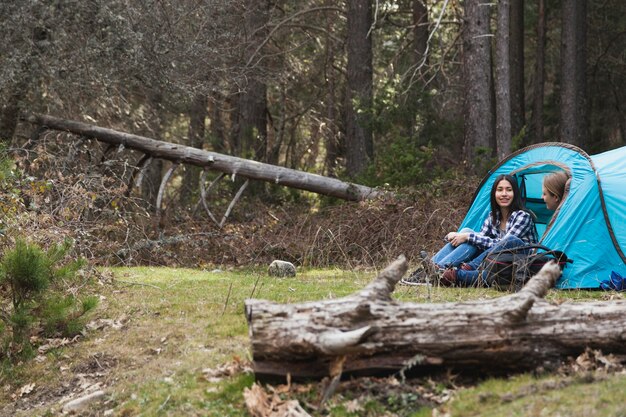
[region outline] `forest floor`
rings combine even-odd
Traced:
[[[300,269],[296,278],[273,278],[263,269],[227,269],[147,267],[101,268],[89,291],[99,296],[100,302],[83,334],[73,339],[38,340],[39,352],[35,359],[4,370],[0,384],[0,416],[48,416],[74,413],[87,416],[247,416],[243,392],[253,386],[246,321],[243,312],[243,300],[252,297],[286,303],[341,297],[363,287],[375,276],[376,270]],[[319,402],[327,381],[260,386],[274,405],[296,400],[311,416],[568,416],[601,417],[625,415],[626,373],[620,361],[599,352],[589,351],[579,357],[566,360],[560,368],[503,377],[470,377],[447,372],[404,379],[399,375],[382,378],[355,378],[341,382],[334,395],[324,405]],[[486,289],[399,287],[393,294],[399,300],[429,303],[482,299],[502,296],[501,292]],[[551,291],[547,298],[557,303],[624,298],[620,293]],[[70,413],[71,402],[84,397],[91,398],[81,409]]]
[[[0,372],[0,416],[49,416],[69,413],[76,400],[89,401],[76,415],[99,416],[246,416],[243,392],[254,384],[243,302],[248,297],[287,303],[341,297],[364,287],[375,275],[377,270],[404,253],[411,262],[421,250],[436,251],[445,233],[458,227],[470,203],[476,180],[459,179],[433,184],[389,198],[358,203],[266,205],[247,200],[240,203],[222,230],[205,218],[170,208],[158,219],[104,207],[98,212],[71,216],[49,204],[31,204],[6,230],[17,235],[23,230],[44,246],[66,236],[74,238],[76,251],[97,266],[88,283],[80,290],[97,296],[100,301],[82,334],[74,338],[44,338],[35,334],[31,341],[38,351],[33,359],[18,363],[3,362]],[[615,358],[591,351],[565,361],[561,368],[499,378],[467,376],[449,372],[424,375],[404,380],[399,374],[384,378],[358,378],[342,381],[332,397],[322,405],[321,398],[327,381],[261,386],[269,401],[282,404],[294,399],[312,416],[577,416],[593,417],[626,416],[626,376],[621,362]],[[394,298],[426,303],[484,299],[503,295],[490,289],[396,287]],[[621,293],[551,291],[548,298],[559,303],[624,297]],[[278,279],[267,276],[267,265],[276,258],[294,262],[299,270],[296,279]],[[80,202],[85,193],[76,193],[75,198]],[[1,240],[8,247],[10,239]]]

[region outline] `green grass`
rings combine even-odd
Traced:
[[[271,278],[262,270],[246,270],[215,272],[187,269],[141,267],[104,270],[102,275],[115,277],[112,281],[92,289],[102,300],[91,318],[116,320],[125,324],[120,330],[109,327],[88,332],[86,337],[68,346],[50,351],[43,362],[32,361],[12,367],[2,367],[0,378],[0,416],[56,415],[61,410],[59,385],[65,384],[70,392],[78,392],[79,373],[90,383],[100,383],[107,393],[107,400],[91,407],[94,416],[110,409],[117,416],[246,416],[242,391],[253,384],[253,375],[241,373],[216,380],[208,379],[203,371],[229,362],[250,360],[246,322],[244,315],[244,300],[251,297],[289,303],[342,297],[362,288],[376,275],[376,271],[355,273],[336,270],[317,270],[299,271],[297,278]],[[457,390],[453,400],[440,406],[441,411],[454,416],[537,416],[550,415],[603,417],[625,415],[620,400],[626,397],[626,376],[615,375],[589,381],[551,375],[540,378],[522,375],[511,379],[492,379],[467,389]],[[375,395],[375,388],[354,392],[338,391],[323,410],[311,411],[312,415],[349,416],[430,416],[435,405],[422,395],[417,381],[410,387],[403,387],[385,395]],[[413,287],[398,287],[393,295],[400,301],[430,302],[464,301],[500,297],[503,293],[485,289],[456,289]],[[554,301],[604,299],[607,293],[552,291],[547,298]],[[314,404],[320,396],[321,384],[315,383],[295,396],[303,403]],[[11,396],[28,383],[36,383],[33,392],[18,399],[15,405]],[[442,389],[426,379],[423,384],[432,386],[429,390],[436,393]],[[355,411],[353,405],[355,400],[361,405]],[[590,398],[582,403],[579,398]]]
[[[507,380],[493,379],[485,382],[473,388],[461,391],[458,398],[451,405],[451,415],[489,417],[506,416],[517,417],[563,416],[574,417],[605,416],[622,417],[626,415],[626,375],[614,375],[601,377],[583,376],[574,377],[548,376],[537,378],[525,374]]]

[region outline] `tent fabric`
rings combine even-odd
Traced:
[[[600,283],[610,278],[612,272],[626,275],[626,161],[626,146],[591,157],[579,148],[568,144],[551,142],[531,146],[518,151],[501,161],[488,173],[479,186],[467,214],[460,227],[478,230],[489,213],[490,191],[496,177],[501,174],[514,174],[525,191],[526,205],[537,217],[536,222],[541,244],[553,249],[565,252],[574,262],[567,265],[556,285],[557,288],[600,288]],[[545,174],[562,169],[570,175],[569,190],[556,212],[548,211],[542,199],[542,181]]]

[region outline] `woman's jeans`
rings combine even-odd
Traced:
[[[473,258],[479,251],[477,247],[468,243],[464,243],[456,247],[454,247],[451,243],[447,243],[439,252],[432,257],[432,261],[438,268],[443,269],[451,267],[457,267],[463,263]],[[458,233],[474,233],[473,229],[465,228]]]
[[[467,263],[473,270],[467,270],[459,269],[456,271],[457,285],[465,287],[473,286],[478,284],[479,279],[481,280],[483,285],[487,286],[486,277],[486,271],[479,271],[478,269],[483,260],[490,252],[499,250],[512,249],[526,245],[527,243],[515,236],[507,236],[492,247],[484,251],[469,262]],[[529,252],[532,249],[528,249]],[[524,253],[522,250],[520,253]]]

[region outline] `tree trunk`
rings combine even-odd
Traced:
[[[326,14],[326,34],[325,39],[326,57],[325,67],[326,93],[326,113],[327,125],[324,130],[325,136],[325,148],[326,152],[325,161],[325,168],[324,172],[330,177],[336,177],[336,171],[337,159],[339,155],[339,138],[338,119],[336,109],[336,72],[334,68],[335,60],[335,46],[332,35],[334,31],[333,16]],[[335,4],[335,0],[326,0],[326,5],[330,7]]]
[[[153,160],[146,166],[141,185],[141,196],[145,203],[147,209],[153,212],[157,211],[157,204],[158,192],[160,187],[163,170],[163,161],[159,159]],[[149,92],[149,105],[150,105],[145,123],[145,130],[154,135],[157,140],[161,139],[163,124],[161,119],[162,109],[162,98],[160,93]]]
[[[424,0],[413,0],[413,18],[412,22],[414,26],[413,31],[413,49],[414,63],[417,68],[427,63],[427,51],[429,31],[428,22],[428,11]]]
[[[348,0],[347,29],[347,78],[346,163],[347,174],[353,178],[364,173],[373,156],[373,144],[372,133],[368,123],[372,105],[373,62],[372,41],[371,35],[372,15],[370,0]]]
[[[234,176],[239,176],[256,180],[264,181],[352,201],[359,201],[377,196],[381,193],[368,187],[318,175],[286,168],[202,150],[191,147],[164,142],[141,136],[129,134],[74,121],[66,120],[44,115],[30,115],[25,119],[32,123],[52,129],[69,132],[89,138],[139,151],[156,158],[202,167]]]
[[[509,0],[499,0],[497,7],[496,59],[496,80],[495,84],[496,102],[496,133],[497,155],[499,160],[501,160],[511,153],[511,92],[509,40],[510,28],[510,7]]]
[[[581,147],[585,146],[587,131],[587,117],[586,74],[586,0],[563,0],[562,7],[561,67],[561,85],[560,132],[561,140]]]
[[[344,298],[297,304],[279,304],[267,301],[251,299],[245,301],[245,312],[248,323],[255,371],[259,377],[321,378],[328,375],[339,366],[344,373],[365,375],[394,372],[411,368],[417,370],[435,366],[491,372],[522,370],[553,364],[568,356],[580,354],[588,347],[601,350],[605,353],[625,354],[624,331],[626,324],[626,301],[552,304],[543,299],[560,274],[559,266],[550,263],[519,292],[490,300],[435,304],[402,303],[392,299],[391,293],[407,269],[406,259],[402,256],[378,275],[376,279],[361,291]]]
[[[15,75],[6,87],[7,91],[3,91],[2,100],[0,104],[0,142],[5,143],[9,147],[16,130],[20,117],[22,101],[27,96],[32,84],[36,78],[34,68],[36,68],[36,57],[44,54],[51,35],[50,30],[46,28],[43,24],[36,24],[32,29],[31,38],[28,44],[28,49],[23,57],[18,54],[10,59],[18,63],[15,69]]]
[[[263,61],[260,47],[264,42],[268,32],[267,27],[269,16],[269,4],[267,0],[247,0],[248,9],[245,14],[244,24],[248,39],[246,40],[248,44],[245,56],[246,62],[250,72],[247,79],[247,83],[237,97],[238,109],[236,132],[237,154],[244,157],[266,162],[267,154],[267,87],[263,79]]]
[[[225,128],[222,113],[222,107],[226,106],[227,101],[220,93],[214,93],[210,98],[208,103],[210,116],[209,117],[210,122],[209,129],[210,132],[209,137],[210,144],[215,152],[222,153],[228,153],[229,146],[225,132]]]
[[[15,86],[4,96],[3,104],[0,107],[0,141],[9,147],[16,129],[19,119],[20,109],[20,105],[26,85],[23,83],[19,83]]]
[[[494,125],[492,89],[490,31],[489,25],[490,5],[480,0],[468,0],[464,2],[465,16],[465,23],[462,34],[463,44],[462,62],[465,93],[464,100],[464,153],[467,160],[470,164],[475,164],[476,149],[480,147],[483,153],[490,148],[494,137]]]
[[[513,136],[518,136],[523,130],[525,123],[525,106],[524,67],[525,63],[524,56],[524,0],[511,0],[510,6],[511,10],[510,17],[510,70],[511,124],[511,131]],[[522,137],[521,145],[525,145],[527,134]]]
[[[207,114],[207,98],[203,95],[199,95],[194,98],[189,111],[189,125],[188,132],[189,146],[199,149],[202,149],[205,133],[205,122]],[[198,191],[199,187],[199,182],[200,170],[194,166],[186,166],[183,175],[181,184],[180,201],[183,206],[188,205],[194,193]]]
[[[537,41],[534,84],[533,93],[533,110],[531,124],[531,138],[536,143],[543,142],[543,132],[544,128],[543,121],[543,106],[545,78],[545,57],[546,35],[545,0],[538,0]]]
[[[269,150],[266,162],[277,165],[279,162],[280,154],[284,139],[286,135],[286,121],[288,113],[287,106],[287,95],[285,83],[281,83],[279,88],[280,92],[278,103],[277,119],[276,125],[270,127],[275,132],[273,143],[267,147]]]

